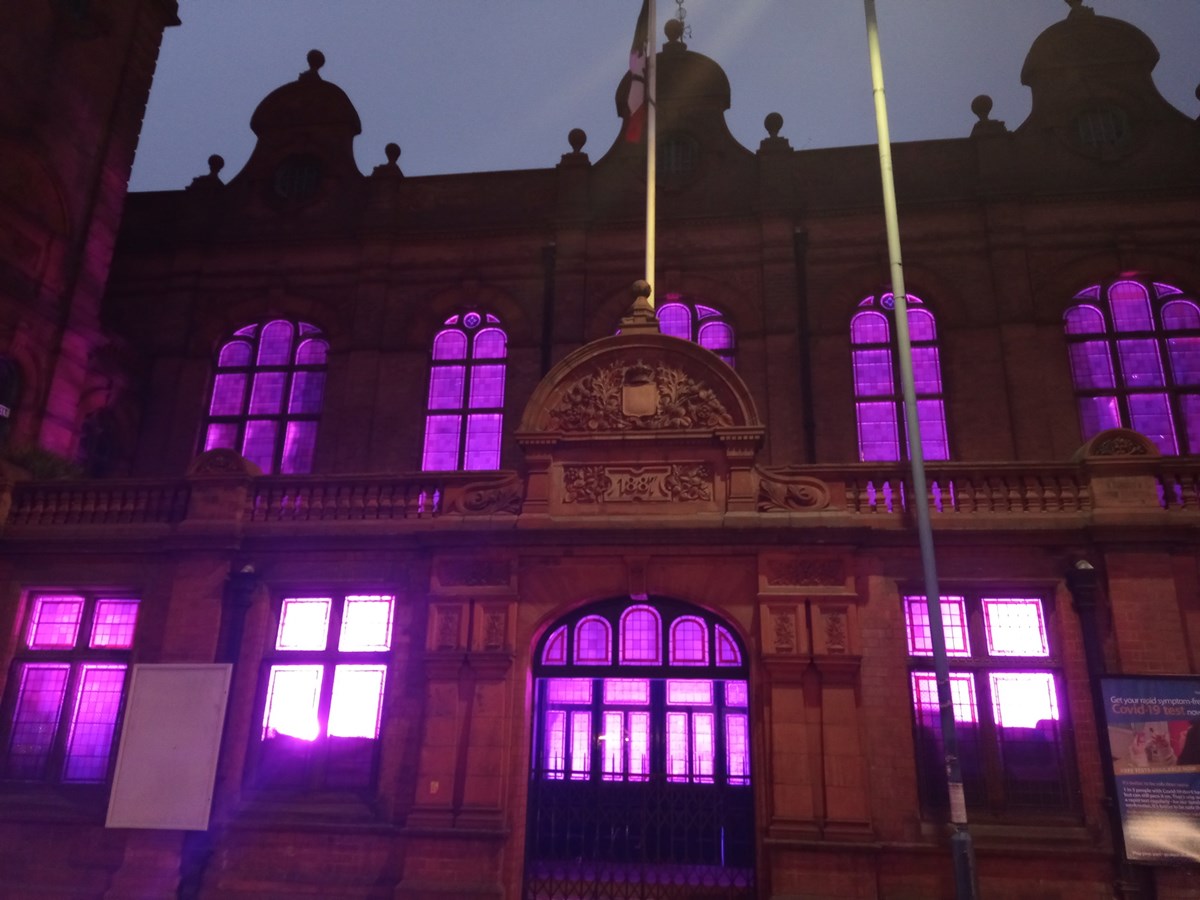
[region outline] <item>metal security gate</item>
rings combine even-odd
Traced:
[[[754,897],[754,819],[750,786],[671,783],[662,774],[640,783],[546,780],[535,770],[530,782],[523,900],[749,900]]]

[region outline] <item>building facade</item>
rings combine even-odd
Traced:
[[[1196,676],[1200,669],[1200,125],[1162,100],[1150,76],[1159,54],[1138,28],[1079,6],[1034,40],[1020,76],[1034,96],[1029,119],[1010,130],[978,97],[969,136],[894,147],[929,498],[911,495],[874,147],[795,151],[774,114],[758,148],[742,147],[724,125],[731,89],[719,64],[686,46],[673,26],[659,55],[659,272],[651,306],[629,285],[642,265],[643,148],[619,138],[594,161],[579,130],[553,169],[406,178],[394,144],[366,175],[353,161],[358,112],[310,52],[306,72],[266,96],[249,120],[258,144],[242,171],[224,180],[220,158],[185,190],[123,195],[158,43],[174,4],[144,0],[118,15],[87,4],[43,1],[14,54],[48,74],[4,95],[10,174],[0,307],[8,454],[0,500],[1,896],[279,898],[916,898],[953,896],[942,751],[913,503],[930,503],[965,787],[982,897],[1200,897],[1195,866],[1129,864],[1113,807],[1112,752],[1101,715],[1101,675]],[[138,669],[225,675],[212,728],[173,743],[171,730],[210,714],[200,674],[154,708],[130,703]],[[115,787],[137,783],[151,827],[104,827]],[[168,827],[198,770],[202,823]],[[179,766],[136,770],[139,739]],[[1187,765],[1186,725],[1167,736],[1172,764]]]

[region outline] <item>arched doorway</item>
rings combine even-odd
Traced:
[[[755,833],[751,782],[749,698],[745,650],[735,632],[717,617],[690,605],[660,598],[640,602],[625,598],[586,607],[557,622],[540,640],[534,654],[534,721],[528,801],[524,900],[559,898],[681,898],[751,898],[754,894]]]

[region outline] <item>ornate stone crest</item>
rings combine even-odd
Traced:
[[[677,368],[662,363],[652,366],[640,360],[633,363],[615,362],[590,375],[582,377],[569,386],[549,415],[555,427],[563,431],[580,431],[681,430],[732,427],[733,419],[713,391]]]

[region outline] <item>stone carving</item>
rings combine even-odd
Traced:
[[[636,502],[672,502],[711,501],[713,497],[713,471],[710,465],[703,463],[682,463],[656,466],[607,466],[597,465],[563,466],[563,484],[566,503]]]
[[[679,464],[671,466],[671,471],[664,480],[664,485],[672,500],[681,501],[710,501],[713,495],[711,466],[705,464]]]
[[[567,502],[588,503],[598,503],[612,488],[612,481],[606,473],[604,466],[596,465],[586,466],[565,466],[563,470],[563,484]]]
[[[847,637],[846,614],[844,609],[834,609],[832,610],[823,610],[822,614],[824,619],[826,652],[830,654],[845,654],[847,650]]]
[[[766,580],[769,586],[842,586],[846,579],[846,573],[843,561],[839,559],[796,557],[766,559],[764,564]]]
[[[757,470],[760,476],[758,506],[759,512],[780,511],[813,511],[827,508],[831,501],[828,485],[822,480],[808,476],[794,474],[788,469],[767,469],[761,468]]]
[[[507,617],[504,609],[487,609],[485,613],[483,633],[483,649],[489,651],[503,650],[506,642],[506,633]]]
[[[510,576],[510,567],[507,560],[470,559],[444,560],[437,565],[437,580],[443,587],[508,586]]]
[[[584,376],[568,387],[549,415],[556,429],[569,432],[709,429],[733,426],[733,420],[713,391],[677,368],[661,363],[653,367],[639,360],[635,363],[615,362],[590,375]]]
[[[203,452],[195,457],[189,465],[187,475],[232,476],[258,476],[262,474],[261,469],[255,464],[246,459],[232,449],[219,448]]]
[[[1129,435],[1116,434],[1092,446],[1092,456],[1134,456],[1147,455],[1148,451],[1145,445]]]
[[[452,650],[459,648],[459,639],[461,616],[461,610],[457,607],[443,606],[436,609],[435,647],[439,650]]]
[[[797,649],[795,611],[790,608],[771,607],[770,612],[773,633],[774,653],[795,653]]]
[[[519,514],[522,508],[523,496],[523,482],[518,476],[508,476],[497,480],[474,482],[463,485],[460,493],[453,494],[448,497],[448,511],[457,513],[478,515],[482,514],[503,513]]]

